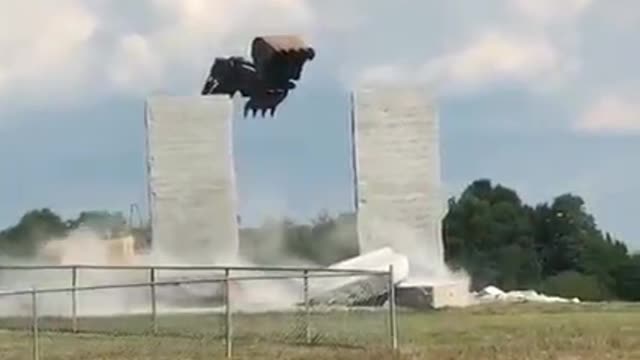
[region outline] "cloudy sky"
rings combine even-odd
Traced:
[[[304,35],[315,47],[319,56],[306,68],[302,84],[284,103],[277,119],[239,119],[236,123],[236,146],[242,215],[251,222],[278,212],[308,218],[323,208],[338,210],[351,208],[351,193],[346,94],[361,81],[414,82],[428,85],[438,102],[442,130],[443,180],[449,194],[456,194],[472,180],[485,176],[516,189],[527,202],[537,203],[569,191],[583,196],[602,227],[640,249],[640,230],[636,225],[640,209],[640,95],[640,47],[634,45],[640,32],[640,2],[632,0],[495,0],[474,1],[400,0],[143,0],[127,2],[100,0],[0,0],[0,180],[0,227],[13,223],[29,208],[49,206],[69,217],[84,209],[127,210],[130,203],[145,203],[143,109],[145,96],[152,94],[197,94],[213,57],[246,53],[249,42],[255,34],[294,32]]]

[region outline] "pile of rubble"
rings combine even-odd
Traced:
[[[565,298],[545,295],[532,290],[512,291],[506,292],[494,286],[487,286],[481,290],[472,294],[477,303],[506,302],[526,302],[549,303],[580,303],[580,299],[576,298],[569,299]]]

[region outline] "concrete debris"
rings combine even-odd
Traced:
[[[376,303],[380,303],[387,295],[389,287],[388,277],[379,275],[360,274],[351,276],[314,279],[310,284],[310,295],[312,303],[352,305]],[[397,284],[408,277],[409,267],[408,258],[404,255],[394,252],[390,247],[386,247],[331,265],[329,269],[379,271],[388,271],[390,264],[394,266],[393,283]]]
[[[393,275],[393,280],[396,284],[407,279],[409,274],[409,262],[406,255],[396,252],[390,247],[382,247],[382,248],[351,258],[342,261],[329,266],[330,269],[349,270],[360,270],[385,272],[389,270],[389,266],[393,265],[394,274]]]
[[[463,307],[469,305],[471,301],[467,282],[453,280],[436,282],[418,278],[409,279],[409,260],[406,255],[396,252],[391,247],[385,247],[332,265],[330,269],[353,270],[387,271],[392,264],[394,268],[394,275],[393,282],[396,288],[396,300],[398,305],[414,309],[456,307]],[[378,306],[384,304],[388,298],[389,283],[387,276],[371,275],[364,274],[345,277],[321,279],[315,279],[310,287],[311,302],[334,306],[338,305],[353,306]]]
[[[472,302],[467,283],[458,281],[458,282],[453,281],[446,283],[430,284],[405,286],[399,285],[397,291],[397,301],[399,305],[411,308],[429,308],[434,309],[463,307],[467,306]]]
[[[533,290],[518,290],[506,292],[494,286],[487,286],[481,290],[473,293],[474,298],[478,303],[499,302],[525,302],[548,303],[580,303],[580,299],[576,298],[569,299],[560,297],[544,295]]]

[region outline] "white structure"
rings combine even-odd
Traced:
[[[182,264],[217,264],[235,259],[238,251],[238,235],[236,191],[232,149],[232,127],[233,103],[225,96],[156,96],[148,99],[146,105],[145,123],[147,128],[147,148],[149,196],[153,251]]]
[[[425,308],[425,307],[437,309],[451,307],[465,307],[472,304],[472,297],[469,291],[468,283],[462,281],[450,282],[431,285],[400,285],[397,289],[397,297],[399,305],[414,308]]]
[[[421,88],[387,88],[361,89],[354,94],[352,99],[358,224],[360,253],[366,253],[388,246],[397,252],[408,256],[411,269],[411,276],[417,275],[423,277],[437,276],[441,272],[445,271],[441,229],[445,208],[441,191],[438,117],[435,108]]]

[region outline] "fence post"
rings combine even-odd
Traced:
[[[157,317],[157,311],[156,288],[156,271],[155,267],[150,267],[149,271],[150,289],[151,304],[152,322],[152,332],[155,336],[158,330]]]
[[[310,309],[309,286],[309,271],[305,269],[303,272],[303,287],[304,295],[305,317],[305,335],[306,343],[309,344],[311,343],[311,339],[310,316]]]
[[[396,294],[394,280],[394,272],[393,265],[389,265],[389,272],[388,276],[389,280],[388,287],[389,285],[389,308],[390,328],[391,346],[393,350],[396,350],[398,346],[397,331],[396,306]]]
[[[232,318],[232,314],[230,294],[230,269],[226,267],[225,272],[225,278],[224,283],[225,289],[224,294],[226,319],[225,324],[225,331],[226,353],[226,357],[231,359],[232,355]]]
[[[38,317],[37,291],[34,287],[31,292],[32,302],[32,325],[33,347],[33,352],[32,356],[33,360],[39,360],[39,350]]]
[[[77,317],[77,270],[77,266],[73,266],[72,269],[72,332],[76,334],[78,330]]]

